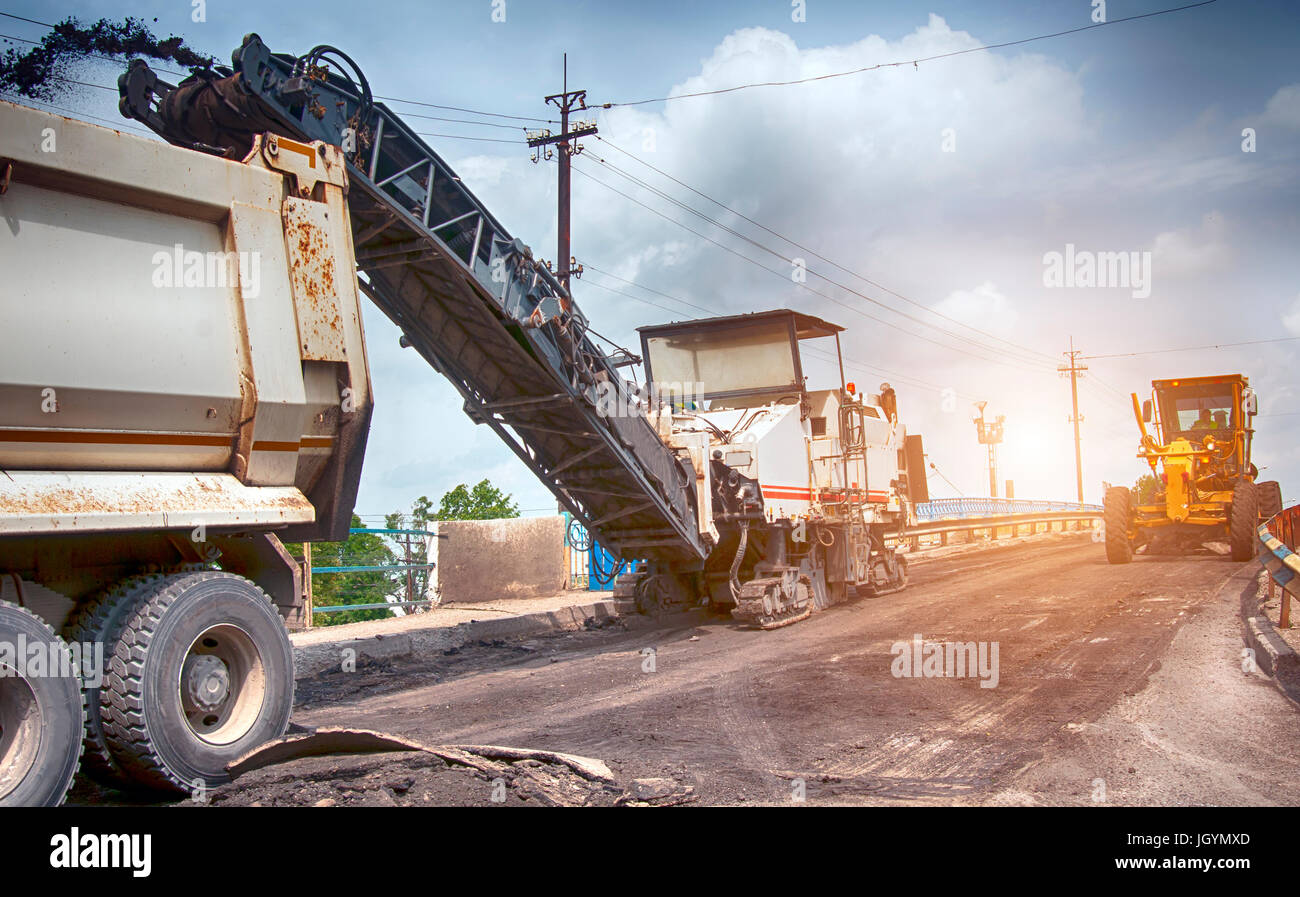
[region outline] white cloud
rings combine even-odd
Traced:
[[[1152,247],[1153,277],[1180,277],[1200,274],[1225,268],[1232,261],[1232,253],[1227,240],[1225,218],[1215,211],[1204,215],[1199,226],[1160,233],[1155,237]]]
[[[987,281],[970,290],[955,290],[934,307],[936,312],[980,329],[1004,332],[1010,329],[1017,317],[1017,313],[1010,300],[991,282]]]
[[[1300,129],[1300,84],[1292,84],[1281,87],[1269,100],[1266,105],[1263,117],[1264,122],[1268,124],[1275,124],[1292,129]]]
[[[1297,294],[1296,298],[1290,308],[1282,317],[1282,321],[1287,330],[1296,335],[1300,335],[1300,294]]]
[[[455,166],[457,174],[465,183],[475,185],[471,189],[476,190],[498,185],[506,175],[510,167],[511,161],[501,157],[477,155],[464,158]]]

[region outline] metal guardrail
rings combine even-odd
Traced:
[[[1258,538],[1264,550],[1260,554],[1261,563],[1270,575],[1269,586],[1270,598],[1274,597],[1276,587],[1282,588],[1282,598],[1279,616],[1279,628],[1290,628],[1290,597],[1300,596],[1300,556],[1296,552],[1296,540],[1300,532],[1300,504],[1286,509],[1257,528]]]
[[[940,545],[949,545],[949,535],[965,533],[971,536],[984,530],[992,541],[999,538],[999,530],[1011,529],[1011,537],[1019,535],[1021,527],[1030,526],[1032,534],[1038,532],[1038,526],[1045,526],[1047,532],[1052,531],[1054,525],[1059,525],[1059,531],[1065,531],[1073,524],[1089,522],[1094,524],[1101,519],[1103,512],[1101,506],[1058,502],[1025,502],[1021,506],[1049,507],[1065,505],[1064,509],[1027,511],[1017,508],[1009,512],[995,513],[982,516],[954,516],[919,523],[900,533],[886,535],[886,540],[895,544],[907,541],[914,550],[920,547],[920,539],[938,535]],[[1018,502],[1002,500],[975,499],[989,503],[988,507],[1015,506]]]
[[[990,517],[1000,515],[1040,514],[1050,512],[1075,512],[1084,511],[1101,513],[1103,509],[1100,505],[1069,502],[979,497],[938,499],[916,504],[917,520],[930,521],[943,519],[977,517]]]
[[[384,572],[405,573],[416,570],[431,569],[437,565],[431,563],[418,564],[364,565],[308,566],[307,571],[308,576],[319,574],[340,574],[366,572]],[[356,610],[370,610],[415,607],[428,607],[433,603],[428,599],[421,600],[337,605],[311,606],[311,613],[328,614]],[[409,535],[438,537],[439,535],[426,530],[379,528],[350,528],[349,534]]]

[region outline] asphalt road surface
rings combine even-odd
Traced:
[[[326,675],[300,685],[296,723],[357,726],[405,735],[427,744],[476,743],[562,751],[605,760],[623,782],[646,777],[673,779],[704,804],[764,803],[1153,804],[1300,804],[1300,775],[1291,748],[1300,736],[1300,714],[1267,679],[1243,669],[1239,600],[1259,569],[1206,551],[1175,557],[1141,557],[1124,566],[1107,565],[1101,545],[1073,536],[959,555],[916,565],[906,591],[835,607],[796,625],[766,633],[742,628],[726,619],[690,614],[513,644],[481,645],[449,655]],[[926,643],[984,643],[986,661],[997,645],[997,678],[969,668],[966,676],[899,676],[902,653],[914,658],[914,637]]]

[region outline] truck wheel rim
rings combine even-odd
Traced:
[[[220,624],[207,629],[194,640],[186,654],[179,676],[179,690],[183,712],[191,731],[202,741],[216,745],[227,745],[240,739],[252,729],[258,719],[266,694],[266,674],[261,655],[253,639],[240,627],[230,624]]]
[[[40,707],[34,691],[24,677],[10,666],[0,664],[0,797],[7,795],[17,788],[35,765],[40,752],[41,734],[44,724]]]

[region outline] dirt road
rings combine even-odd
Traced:
[[[990,550],[916,565],[907,591],[881,598],[856,600],[785,629],[756,633],[715,617],[690,615],[509,645],[486,645],[419,662],[329,674],[302,685],[296,721],[310,726],[349,725],[394,732],[427,743],[487,743],[562,751],[605,760],[622,781],[654,776],[690,786],[699,803],[1061,803],[1300,803],[1300,778],[1290,755],[1300,733],[1300,715],[1264,678],[1242,671],[1238,610],[1240,592],[1257,569],[1207,552],[1185,557],[1141,557],[1127,566],[1110,566],[1089,538],[1075,538]],[[915,636],[925,643],[983,643],[989,663],[996,645],[996,676],[899,676],[902,653],[913,656]]]

